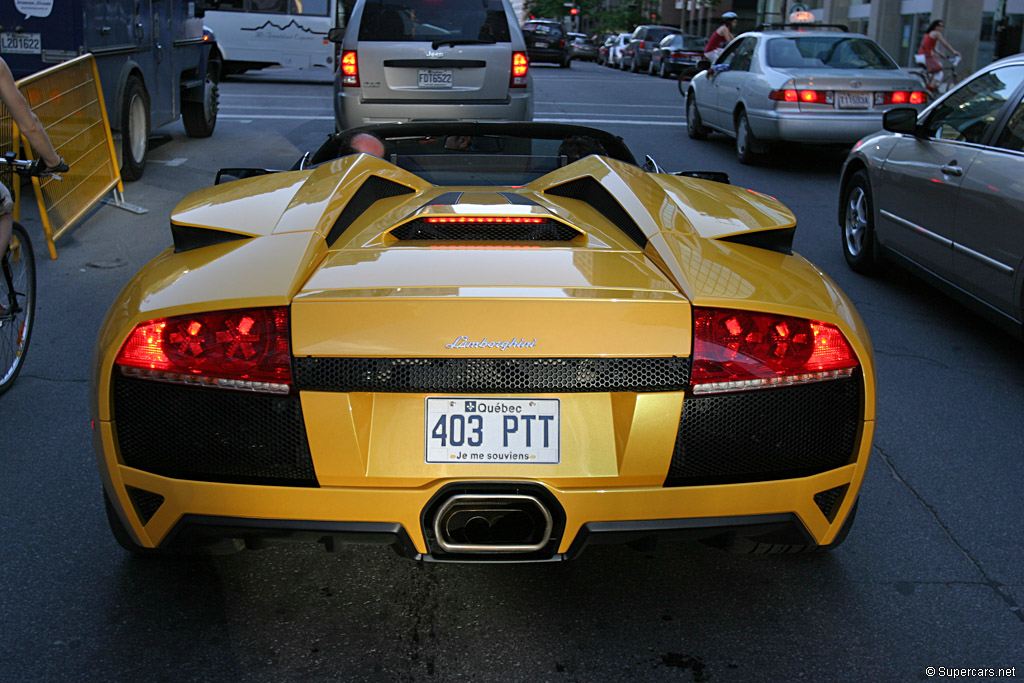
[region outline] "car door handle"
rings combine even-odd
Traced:
[[[956,176],[958,177],[963,175],[963,168],[957,165],[956,166],[954,161],[953,164],[948,164],[940,166],[940,170],[946,175]]]

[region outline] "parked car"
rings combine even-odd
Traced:
[[[606,42],[608,49],[605,65],[612,67],[621,68],[622,56],[622,52],[628,46],[632,33],[622,33],[611,37]]]
[[[299,540],[339,550],[350,543],[387,544],[409,559],[426,562],[547,562],[572,559],[595,543],[643,543],[683,537],[742,552],[791,553],[834,549],[851,530],[872,447],[875,415],[874,361],[868,334],[851,301],[814,265],[791,249],[796,217],[780,202],[762,194],[695,176],[642,170],[619,136],[590,127],[528,122],[410,122],[364,126],[386,144],[386,158],[346,152],[347,134],[332,136],[302,170],[268,173],[200,190],[184,198],[170,216],[172,244],[140,270],[113,302],[100,328],[92,374],[90,413],[108,523],[115,539],[132,554],[160,558],[207,549],[259,548],[265,540]],[[598,150],[566,165],[565,141],[582,138]],[[455,150],[449,138],[469,141]]]
[[[572,56],[570,43],[562,26],[561,22],[552,20],[530,20],[523,24],[522,29],[526,45],[527,53],[531,64],[537,62],[556,63],[562,68],[570,68]]]
[[[598,52],[598,48],[594,40],[588,37],[574,37],[571,43],[572,58],[584,61],[596,61]]]
[[[675,77],[681,73],[686,77],[690,77],[698,71],[698,63],[705,58],[703,49],[708,39],[697,36],[680,34],[670,34],[664,38],[652,52],[648,69],[648,73],[658,75],[663,78]]]
[[[895,109],[884,114],[884,131],[861,140],[849,154],[841,175],[839,218],[844,255],[851,269],[863,273],[875,271],[884,261],[902,265],[1018,335],[1024,337],[1024,190],[1024,55],[1015,55],[987,66],[919,114],[911,109]]]
[[[648,70],[653,51],[667,35],[681,33],[679,28],[651,25],[642,25],[637,27],[632,34],[629,43],[624,50],[621,68],[636,72]]]
[[[346,29],[332,29],[328,37],[341,42],[340,61],[334,83],[335,126],[337,130],[369,122],[421,119],[531,120],[533,116],[533,88],[524,40],[509,0],[452,0],[443,4],[425,0],[356,0]]]
[[[894,107],[911,105],[922,109],[927,98],[919,78],[900,68],[880,46],[866,36],[835,31],[809,29],[756,31],[737,36],[713,65],[693,77],[686,95],[687,127],[691,138],[704,139],[712,129],[735,138],[737,158],[749,164],[767,150],[767,144],[775,141],[849,145],[882,127],[882,113]]]

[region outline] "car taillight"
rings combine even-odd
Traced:
[[[342,54],[340,65],[342,75],[341,82],[343,86],[348,87],[359,86],[358,66],[357,51],[347,51]]]
[[[874,98],[875,105],[892,104],[921,104],[926,102],[926,96],[924,92],[920,91],[895,91],[891,92],[876,92]]]
[[[514,52],[512,56],[512,66],[509,88],[522,88],[527,86],[527,76],[529,64],[527,56],[525,52]]]
[[[782,89],[769,92],[769,99],[776,101],[795,102],[825,104],[833,105],[834,99],[834,91],[825,91],[794,89]]]
[[[115,361],[124,375],[165,382],[286,395],[290,391],[291,379],[288,308],[283,307],[220,311],[155,319],[136,325],[122,346]]]
[[[797,385],[850,377],[859,364],[858,359],[841,331],[829,323],[788,316],[724,309],[696,308],[694,312],[694,345],[691,383],[695,394],[718,393]]]
[[[640,40],[638,46],[641,50],[645,49],[645,42],[644,40]]]

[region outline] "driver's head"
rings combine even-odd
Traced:
[[[385,154],[385,150],[384,143],[377,137],[369,133],[358,133],[350,139],[349,144],[354,153],[367,153],[378,157],[383,158]]]

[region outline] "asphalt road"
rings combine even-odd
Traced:
[[[664,545],[646,554],[619,547],[593,547],[575,562],[553,565],[421,566],[380,548],[350,547],[333,554],[298,544],[195,561],[153,562],[128,557],[108,534],[92,450],[87,403],[92,348],[100,320],[114,295],[140,266],[171,243],[167,215],[184,192],[210,185],[218,166],[286,167],[333,129],[329,79],[323,74],[268,71],[224,82],[217,131],[205,142],[187,139],[180,125],[164,128],[142,180],[127,186],[126,200],[150,209],[143,217],[103,205],[58,242],[59,260],[40,259],[38,322],[26,366],[15,387],[0,399],[0,681],[366,680],[371,681],[894,681],[923,680],[962,668],[1010,668],[1024,678],[1024,501],[1024,356],[1021,343],[907,275],[895,271],[870,280],[847,271],[840,249],[836,213],[840,153],[795,148],[759,167],[740,166],[723,136],[699,143],[686,138],[682,101],[673,82],[575,62],[570,70],[535,66],[538,120],[587,122],[622,134],[638,157],[650,152],[665,169],[727,170],[734,182],[776,196],[792,207],[799,219],[795,248],[815,262],[851,296],[873,335],[878,373],[878,427],[856,525],[842,549],[821,556],[737,557],[699,545]],[[42,231],[30,208],[24,214],[42,258]]]

